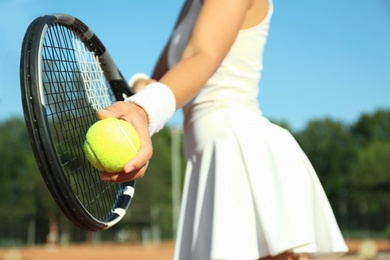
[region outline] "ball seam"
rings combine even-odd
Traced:
[[[138,152],[138,149],[137,149],[132,141],[126,133],[119,121],[118,119],[116,122],[118,125],[121,131],[130,144],[134,151]]]

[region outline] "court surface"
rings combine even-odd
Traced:
[[[62,246],[55,248],[49,248],[45,246],[39,246],[27,248],[18,248],[10,249],[0,248],[0,260],[109,260],[134,260],[150,260],[154,259],[163,260],[172,260],[174,242],[170,241],[157,245],[149,244],[145,245],[139,244],[106,243],[102,244],[82,244]],[[390,260],[390,240],[384,240],[380,241],[376,241],[376,248],[379,252],[378,256],[375,260]],[[362,245],[362,241],[356,241],[348,241],[347,242],[352,254],[349,254],[341,258],[341,260],[356,260],[361,259],[358,255],[360,246]]]

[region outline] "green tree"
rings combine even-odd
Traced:
[[[36,210],[35,205],[35,199],[32,195],[39,176],[37,168],[29,146],[30,144],[26,129],[23,121],[17,118],[7,121],[0,125],[0,155],[2,162],[0,165],[0,171],[2,175],[2,179],[0,191],[0,197],[2,198],[2,202],[0,205],[0,214],[5,213],[10,217],[22,217],[34,214]]]
[[[351,178],[351,184],[354,186],[353,195],[356,200],[368,200],[371,208],[378,209],[387,206],[390,214],[390,142],[383,142],[378,140],[374,140],[364,148],[359,151],[357,163],[352,167],[351,171],[353,178]]]
[[[351,131],[355,138],[360,144],[364,146],[368,145],[373,140],[390,141],[390,110],[380,109],[371,114],[367,113],[362,114],[358,119],[351,127]]]
[[[368,206],[366,211],[373,212],[381,212],[386,214],[387,222],[390,223],[390,110],[386,110],[380,109],[370,114],[366,113],[359,117],[357,121],[351,127],[351,132],[354,138],[360,147],[358,154],[358,158],[357,162],[351,169],[349,176],[352,185],[351,188],[352,199],[357,203],[364,200]]]
[[[36,236],[28,239],[35,241],[45,241],[47,220],[49,214],[57,214],[59,212],[42,179],[34,157],[32,151],[28,134],[24,121],[20,118],[13,118],[0,123],[0,159],[1,157],[0,171],[2,175],[2,180],[0,183],[0,196],[3,200],[0,204],[0,231],[0,240],[18,240],[20,244],[26,242],[27,238],[27,232],[29,223],[38,226],[43,226],[44,230],[36,229]]]
[[[302,148],[309,158],[313,165],[331,202],[347,195],[348,181],[348,175],[349,167],[355,162],[356,154],[356,144],[350,134],[348,126],[338,121],[327,118],[320,120],[311,120],[304,129],[295,135]]]

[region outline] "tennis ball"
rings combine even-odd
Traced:
[[[91,126],[87,132],[84,144],[84,149],[86,157],[91,164],[100,171],[104,171],[112,173],[118,172],[122,172],[125,164],[131,160],[136,155],[140,148],[140,140],[138,134],[132,125],[125,121],[115,118],[107,118],[96,122]]]

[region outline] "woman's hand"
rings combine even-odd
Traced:
[[[97,112],[98,119],[113,117],[127,121],[135,128],[140,138],[141,144],[141,148],[135,157],[124,166],[123,172],[111,173],[104,172],[100,175],[101,180],[117,183],[129,181],[143,177],[146,171],[149,161],[152,156],[152,143],[148,128],[148,118],[144,110],[140,107],[134,104],[123,102],[117,102],[112,105],[104,109]]]

